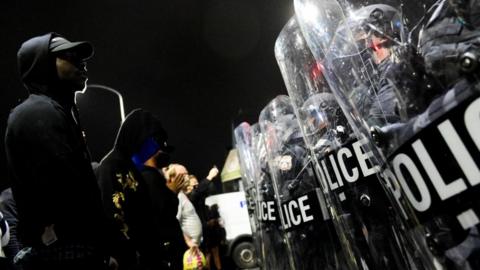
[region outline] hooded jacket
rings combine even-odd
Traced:
[[[155,229],[152,211],[152,205],[149,199],[148,189],[142,176],[133,163],[132,158],[136,153],[140,152],[145,141],[149,138],[167,138],[159,120],[150,113],[141,109],[136,109],[127,116],[119,131],[113,148],[101,162],[95,172],[101,189],[104,206],[110,221],[114,235],[111,244],[113,254],[119,261],[120,267],[137,264],[136,252],[140,253],[140,264],[148,266],[154,265],[160,250],[160,243],[158,233]]]
[[[179,200],[176,194],[166,187],[166,178],[161,174],[157,168],[145,166],[142,171],[142,175],[147,185],[152,206],[152,216],[154,221],[155,227],[158,231],[159,239],[162,244],[169,247],[164,249],[165,252],[159,253],[157,258],[166,264],[171,263],[171,269],[182,269],[182,261],[184,252],[188,248],[184,240],[183,232],[179,222],[176,217],[179,204]]]
[[[12,181],[13,194],[17,205],[19,220],[19,236],[25,246],[37,246],[42,245],[41,237],[46,226],[54,224],[54,231],[59,243],[72,244],[85,244],[97,246],[102,244],[104,217],[100,194],[90,163],[90,159],[74,105],[74,90],[63,87],[56,74],[55,57],[49,51],[49,44],[54,32],[25,41],[18,52],[18,65],[22,80],[29,93],[29,97],[10,112],[5,139],[5,145],[9,171]]]

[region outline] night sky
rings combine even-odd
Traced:
[[[126,112],[139,107],[152,111],[161,119],[170,137],[170,143],[176,147],[172,160],[186,165],[190,172],[205,177],[210,167],[215,164],[221,169],[228,151],[232,146],[232,129],[242,121],[255,122],[262,108],[277,95],[287,93],[274,57],[274,43],[283,26],[293,14],[293,0],[160,0],[128,1],[124,0],[46,1],[3,0],[0,6],[0,32],[2,39],[0,53],[1,65],[0,80],[1,84],[0,129],[3,139],[9,110],[27,97],[27,91],[21,86],[16,67],[16,53],[21,43],[31,37],[53,31],[61,34],[73,41],[80,40],[89,40],[95,45],[95,55],[88,65],[90,84],[102,84],[118,90],[123,95]],[[91,88],[79,101],[80,110],[93,160],[98,161],[111,149],[119,122],[118,103],[112,94]],[[4,172],[6,166],[3,142],[1,148],[1,168]],[[5,172],[0,182],[8,180]]]

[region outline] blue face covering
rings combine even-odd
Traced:
[[[140,151],[132,156],[132,160],[136,167],[140,170],[144,167],[144,162],[151,158],[160,148],[159,144],[156,142],[154,138],[150,137],[143,143],[143,144]]]

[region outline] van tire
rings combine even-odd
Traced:
[[[232,252],[232,257],[237,267],[241,269],[245,269],[252,268],[256,266],[256,256],[254,246],[251,242],[247,241],[243,241],[235,245]]]

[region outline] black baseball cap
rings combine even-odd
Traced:
[[[66,51],[74,51],[78,53],[79,57],[83,60],[88,60],[93,56],[94,52],[93,46],[90,42],[86,41],[71,42],[65,38],[60,36],[55,36],[51,39],[49,48],[50,52],[55,53]]]

